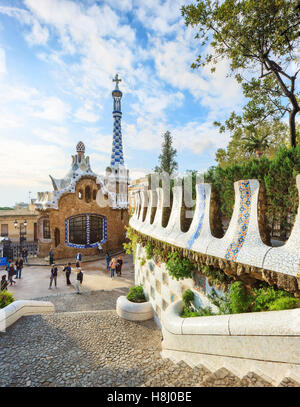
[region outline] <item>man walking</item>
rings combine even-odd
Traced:
[[[55,287],[56,289],[57,287],[57,274],[58,270],[54,263],[52,265],[50,277],[50,282],[49,289],[52,289],[52,283],[54,279]]]
[[[23,260],[19,257],[21,256],[19,256],[15,264],[16,266],[16,279],[21,279],[21,275],[23,266]]]
[[[49,255],[49,263],[50,265],[54,264],[54,255],[52,249],[53,248],[50,248]]]
[[[78,269],[77,271],[76,284],[76,292],[77,294],[81,294],[80,289],[80,285],[82,284],[83,280],[83,274],[81,270],[82,269]]]
[[[66,281],[67,285],[71,285],[70,279],[71,269],[71,263],[68,263],[68,265],[64,267],[63,271],[67,272],[66,273]]]
[[[108,251],[107,250],[105,258],[106,262],[107,271],[109,271],[111,259],[111,256],[110,256]]]
[[[22,251],[22,255],[23,263],[27,263],[26,264],[28,263],[28,258],[27,260],[28,255],[28,251],[27,248],[23,248]]]

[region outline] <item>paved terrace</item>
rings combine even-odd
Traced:
[[[116,300],[119,296],[127,293],[129,286],[133,285],[134,274],[131,256],[125,255],[122,277],[110,278],[105,268],[105,260],[100,260],[84,264],[84,281],[81,295],[76,295],[74,288],[66,286],[64,273],[59,272],[57,289],[48,290],[50,267],[24,267],[23,277],[12,290],[16,299],[39,299],[52,301],[56,308],[56,313],[49,315],[40,315],[23,317],[0,335],[0,387],[15,387],[26,386],[31,387],[146,386],[197,386],[201,387],[222,386],[230,387],[235,386],[257,387],[272,385],[251,372],[241,380],[223,368],[213,373],[200,366],[192,369],[183,363],[176,365],[170,361],[161,359],[161,333],[153,321],[131,322],[119,318],[115,312]],[[296,386],[291,379],[284,379],[281,386]],[[74,272],[70,279],[74,283]]]

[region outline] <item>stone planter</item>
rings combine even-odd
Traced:
[[[153,318],[153,310],[152,306],[150,302],[136,303],[129,301],[125,296],[121,296],[117,298],[116,309],[117,313],[121,318],[133,321],[141,321],[148,320]]]

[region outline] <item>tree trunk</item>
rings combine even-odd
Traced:
[[[256,150],[256,155],[259,160],[263,154],[263,151],[259,150]]]
[[[289,119],[290,135],[290,139],[291,145],[292,147],[296,147],[296,131],[295,118],[298,111],[298,110],[294,108],[289,114]]]

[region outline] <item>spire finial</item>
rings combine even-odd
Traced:
[[[116,82],[116,89],[118,89],[119,91],[118,82],[121,82],[123,80],[119,78],[118,75],[119,74],[116,74],[114,79],[111,81]]]

